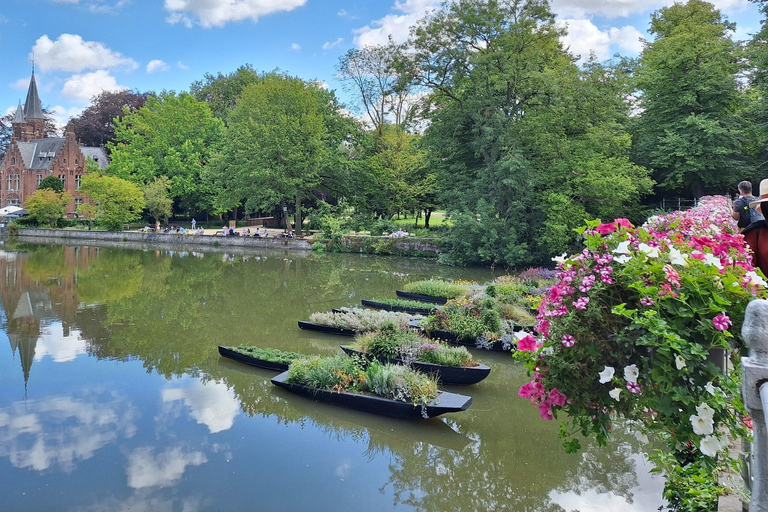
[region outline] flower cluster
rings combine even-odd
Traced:
[[[739,335],[745,307],[754,296],[765,296],[765,277],[752,266],[749,252],[730,215],[730,206],[724,198],[703,198],[696,209],[651,218],[643,227],[636,228],[623,218],[610,223],[588,222],[582,233],[586,245],[581,253],[555,258],[560,274],[540,305],[535,335],[520,334],[517,344],[519,357],[525,360],[533,379],[518,392],[537,406],[543,419],[554,419],[560,410],[568,414],[563,430],[567,449],[578,449],[577,433],[594,435],[598,442],[605,442],[618,415],[632,421],[641,435],[656,434],[675,450],[683,446],[695,446],[703,456],[714,457],[724,446],[723,426],[738,436],[744,425],[737,417],[731,400],[738,396],[738,383],[709,360],[716,350],[737,352],[743,347]]]

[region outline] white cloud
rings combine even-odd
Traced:
[[[617,49],[621,49],[624,53],[638,54],[642,49],[642,44],[640,40],[642,34],[632,26],[627,26],[620,28],[611,28],[603,32],[588,19],[565,19],[557,22],[567,27],[568,33],[563,39],[563,44],[570,49],[571,53],[580,56],[582,61],[588,59],[590,55],[590,51],[594,52],[599,61],[610,58]]]
[[[25,77],[27,78],[22,78],[17,80],[17,81],[10,83],[9,85],[12,89],[21,90],[25,90],[29,87],[30,81],[30,77]]]
[[[105,91],[115,91],[127,88],[117,84],[116,79],[105,70],[98,70],[90,73],[80,74],[76,74],[67,79],[62,88],[61,94],[71,99],[83,102],[87,102],[93,97]]]
[[[342,8],[342,9],[338,11],[337,16],[341,17],[345,17],[349,15],[348,14],[346,10]]]
[[[291,47],[291,50],[297,51],[301,49],[301,47],[300,45],[296,43],[292,43],[290,49]]]
[[[206,425],[212,434],[232,428],[235,416],[241,411],[239,402],[225,384],[213,381],[205,383],[195,380],[189,386],[166,389],[162,391],[162,399],[165,404],[177,401],[181,401],[191,409],[190,416],[200,424]]]
[[[442,0],[407,0],[403,2],[396,1],[393,9],[404,14],[391,14],[353,31],[356,36],[353,42],[359,47],[386,44],[390,35],[396,43],[402,43],[408,39],[410,27],[429,12],[437,8],[442,4]]]
[[[169,69],[168,64],[163,61],[158,59],[154,59],[149,62],[146,67],[146,73],[153,73],[159,71],[165,71]]]
[[[561,18],[584,18],[590,16],[603,16],[609,18],[620,18],[642,13],[649,13],[660,8],[673,5],[674,0],[648,0],[641,2],[634,0],[551,0],[552,10]],[[726,13],[747,9],[750,4],[749,0],[709,0],[713,5]]]
[[[205,454],[199,451],[185,451],[180,447],[171,448],[155,456],[151,447],[144,447],[136,450],[128,456],[128,465],[126,470],[129,487],[136,489],[151,487],[171,486],[180,480],[187,466],[198,466],[208,461]]]
[[[67,108],[60,105],[58,105],[49,108],[49,111],[53,117],[56,127],[60,132],[64,128],[71,118],[82,114],[84,108],[74,107]]]
[[[227,23],[249,19],[255,22],[262,16],[268,15],[277,12],[287,12],[304,5],[307,0],[165,0],[164,7],[170,14],[165,20],[172,24],[181,23],[188,27],[198,24],[206,28],[223,26]]]
[[[188,66],[184,64],[180,61],[178,61],[176,65],[177,65],[178,68],[184,70],[188,70],[189,68]]]
[[[29,57],[34,56],[35,62],[42,72],[56,70],[76,73],[88,69],[121,68],[135,69],[138,65],[135,61],[109,49],[101,43],[92,41],[84,41],[81,36],[72,34],[63,34],[54,42],[46,35],[41,36],[36,42]]]
[[[131,0],[118,0],[113,4],[104,3],[104,0],[93,0],[88,7],[89,12],[105,14],[110,13],[117,11],[131,3]]]
[[[325,50],[329,50],[334,48],[338,46],[343,42],[343,38],[339,37],[336,41],[330,42],[326,42],[322,45],[322,49]]]

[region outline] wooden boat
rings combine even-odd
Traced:
[[[275,385],[297,394],[317,401],[354,409],[359,411],[406,419],[418,419],[435,417],[447,413],[463,411],[470,407],[473,399],[468,396],[441,391],[435,400],[423,407],[415,405],[409,402],[398,401],[378,396],[345,392],[335,392],[328,390],[317,389],[298,384],[287,382],[288,372],[283,372],[270,380]]]
[[[398,312],[403,312],[413,314],[429,315],[435,311],[436,307],[427,307],[421,308],[401,306],[397,306],[363,299],[361,301],[362,305],[367,307],[389,311]]]
[[[377,359],[383,363],[407,365],[423,373],[435,375],[442,383],[452,385],[468,385],[475,384],[483,380],[489,375],[491,368],[486,365],[481,364],[474,367],[458,367],[446,366],[416,361],[407,362],[401,359],[394,358],[378,357],[368,353],[359,351],[347,346],[340,346],[344,352],[351,356],[358,356],[363,357],[369,360]]]
[[[241,362],[256,367],[282,372],[288,369],[289,364],[269,361],[250,356],[223,346],[218,346],[218,349],[221,356]]]
[[[402,290],[396,290],[396,294],[398,297],[436,304],[446,304],[448,300],[447,298],[413,293]]]
[[[317,324],[311,322],[305,321],[298,321],[298,327],[304,330],[308,330],[330,334],[340,335],[345,336],[353,336],[357,333],[353,330],[335,327]]]

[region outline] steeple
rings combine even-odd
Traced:
[[[34,72],[33,70],[28,91],[24,107],[24,116],[27,121],[34,119],[44,119],[42,111],[41,102],[38,94]]]
[[[12,124],[21,124],[25,123],[23,107],[20,100],[19,101],[18,107],[12,122]]]

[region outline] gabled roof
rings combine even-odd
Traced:
[[[17,145],[24,161],[26,168],[30,170],[46,170],[50,169],[53,159],[61,148],[63,147],[66,140],[65,138],[44,138],[26,142],[17,141]]]
[[[44,119],[41,105],[41,101],[38,94],[34,72],[33,71],[24,107],[24,116],[27,121],[34,119]]]

